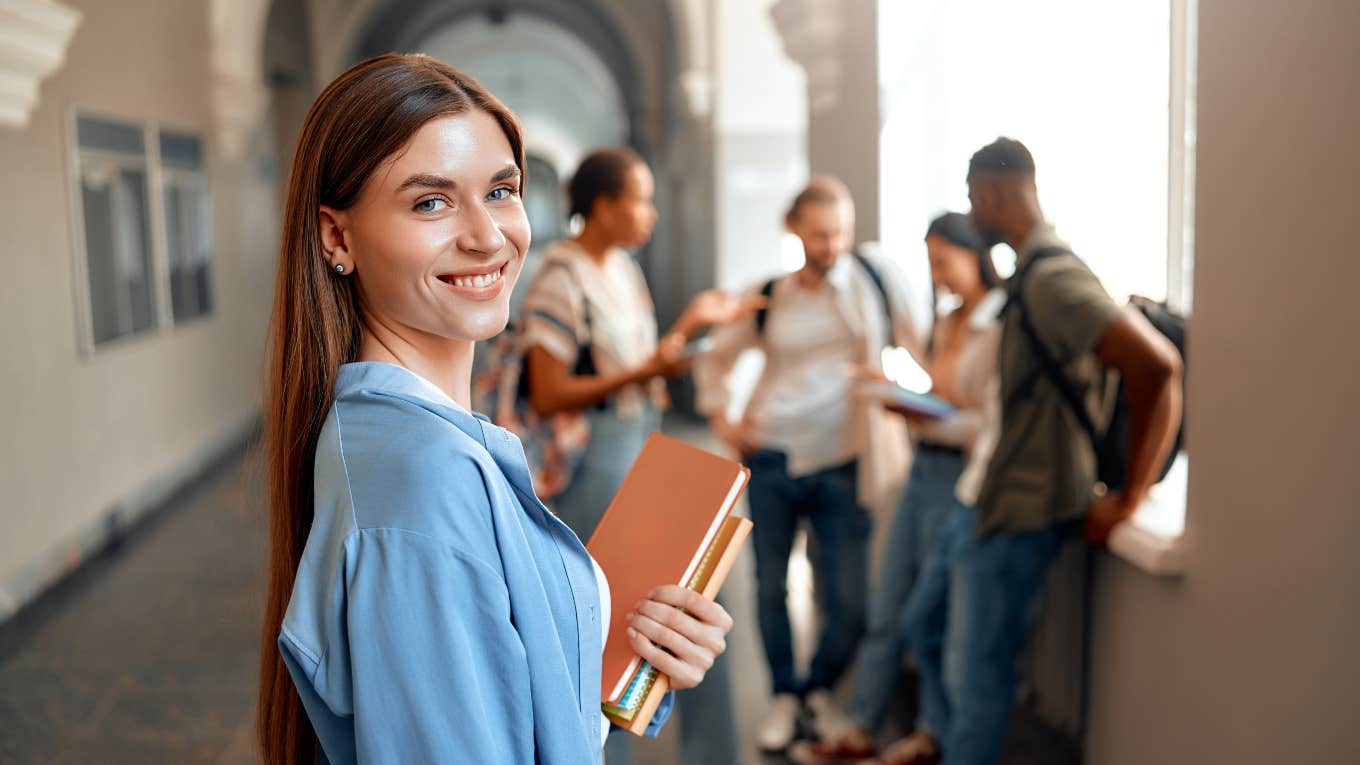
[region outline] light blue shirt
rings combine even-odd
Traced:
[[[600,703],[602,636],[600,596],[591,559],[578,538],[536,499],[521,445],[515,436],[464,410],[427,381],[400,366],[365,361],[340,367],[333,404],[318,439],[314,468],[315,514],[279,639],[280,649],[330,763],[475,763],[597,765],[601,759]],[[672,699],[665,699],[648,732],[654,736],[668,715]]]

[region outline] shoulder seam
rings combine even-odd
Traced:
[[[340,409],[341,400],[337,398],[334,405],[337,429],[337,437],[340,456],[345,477],[347,494],[351,505],[351,520],[355,530],[359,528],[357,517],[357,510],[352,491],[352,484],[348,468],[344,445]]]

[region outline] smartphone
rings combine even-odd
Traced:
[[[690,341],[685,346],[682,353],[682,358],[688,359],[692,359],[713,349],[715,342],[711,336],[704,336]]]

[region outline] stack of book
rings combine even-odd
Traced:
[[[668,678],[635,654],[628,639],[626,617],[632,606],[661,584],[678,584],[713,599],[727,576],[753,526],[749,520],[731,514],[749,478],[749,471],[739,464],[663,435],[652,434],[586,546],[608,578],[613,609],[603,657],[602,709],[613,723],[641,736],[670,687]]]

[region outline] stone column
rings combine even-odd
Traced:
[[[879,133],[877,0],[779,0],[770,11],[790,57],[807,71],[809,114],[807,134],[810,171],[837,176],[849,186],[857,206],[857,241],[879,240]]]

